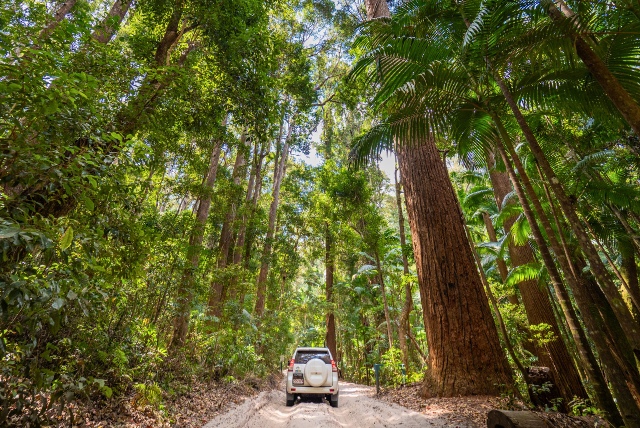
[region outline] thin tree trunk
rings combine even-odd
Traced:
[[[608,419],[618,426],[623,425],[623,419],[613,399],[584,332],[581,327],[554,261],[521,185],[504,147],[499,142],[496,146],[503,160],[536,242],[560,304],[575,342],[583,365],[595,394],[595,402],[608,415]],[[574,291],[574,296],[581,311],[586,326],[596,346],[605,371],[610,378],[624,376],[608,345],[604,332],[603,321],[589,294],[579,285],[578,280],[574,275],[575,269],[569,262],[556,240],[552,230],[522,165],[514,152],[511,153],[521,174],[522,181],[527,190],[549,237],[554,253]],[[613,384],[614,392],[619,399],[618,406],[632,411],[634,406],[629,400],[633,398],[627,385]],[[492,114],[492,118],[498,130],[503,143],[508,147],[512,147],[510,138],[497,114]]]
[[[591,270],[597,279],[606,297],[614,311],[636,356],[640,359],[640,327],[633,318],[621,295],[602,262],[596,249],[582,225],[576,213],[572,203],[554,172],[538,142],[511,93],[503,80],[496,75],[495,79],[514,115],[529,145],[531,151],[553,190],[561,209],[567,220],[589,262]]]
[[[104,44],[108,43],[112,39],[119,27],[128,11],[133,0],[116,0],[113,4],[109,12],[105,18],[97,27],[92,34],[92,38],[98,42]]]
[[[640,301],[640,288],[638,278],[638,271],[635,258],[635,252],[633,246],[628,239],[618,239],[618,249],[622,260],[621,265],[622,274],[626,280],[629,288],[629,292],[630,296],[634,296],[636,301]],[[636,312],[634,314],[636,320],[640,321],[640,308],[636,308]]]
[[[326,316],[326,330],[325,343],[331,352],[334,359],[337,359],[337,350],[336,327],[333,303],[334,305],[333,296],[334,277],[335,265],[335,260],[332,247],[333,241],[329,224],[325,223],[325,292],[326,301],[329,306],[329,309]]]
[[[184,344],[188,331],[189,321],[194,290],[194,273],[199,264],[201,248],[203,240],[206,223],[209,215],[212,197],[212,190],[215,182],[222,146],[222,139],[215,142],[211,153],[208,170],[203,181],[203,193],[199,199],[196,215],[196,221],[190,235],[189,244],[187,255],[187,265],[182,275],[181,281],[178,285],[177,312],[173,325],[173,334],[170,346],[172,348],[179,348]],[[223,122],[223,126],[226,126],[226,117]]]
[[[230,257],[230,252],[232,241],[232,232],[238,206],[237,189],[241,189],[241,183],[246,174],[245,165],[246,134],[243,133],[238,147],[232,175],[233,190],[231,196],[227,212],[222,226],[218,248],[217,270],[220,272],[224,270]],[[228,281],[217,279],[211,283],[208,305],[208,314],[220,318],[226,298]]]
[[[62,3],[58,8],[55,13],[52,20],[46,26],[40,33],[38,38],[43,39],[50,35],[59,25],[65,17],[73,8],[77,2],[77,0],[67,0]]]
[[[39,206],[38,213],[46,217],[50,216],[57,218],[66,215],[76,207],[77,203],[76,198],[66,198],[67,190],[57,181],[53,181],[49,178],[45,178],[22,188],[18,185],[13,187],[20,190],[11,201],[13,206]],[[168,75],[161,82],[157,77],[158,73],[148,73],[137,92],[117,115],[113,129],[123,136],[135,134],[141,123],[144,116],[155,108],[156,101],[163,89],[167,87],[172,79]],[[165,29],[164,36],[157,46],[154,67],[158,68],[166,66],[169,58],[169,51],[179,40],[182,35],[194,27],[179,29],[184,9],[183,0],[176,0],[174,6],[173,13]],[[86,137],[75,140],[76,151],[62,164],[61,168],[69,165],[88,149],[89,141]],[[101,148],[104,152],[110,152],[114,158],[119,154],[120,148],[114,140],[103,144]],[[181,66],[196,45],[191,45],[183,53],[176,65]]]
[[[392,328],[390,315],[385,286],[383,273],[379,255],[377,249],[374,252],[375,256],[376,266],[381,289],[385,319],[388,338],[389,349],[393,348],[393,332]]]
[[[400,241],[402,254],[403,270],[404,300],[398,328],[399,341],[406,372],[409,374],[409,347],[406,339],[409,329],[410,331],[409,318],[413,305],[413,301],[411,288],[411,284],[408,280],[410,274],[409,270],[408,259],[406,252],[406,246],[405,221],[402,207],[401,188],[401,183],[398,179],[398,171],[396,167],[394,172],[396,199],[396,204],[398,212],[398,218]]]
[[[490,216],[488,212],[484,211],[483,210],[482,214],[485,225],[490,242],[498,242],[497,235]],[[508,274],[508,269],[506,264],[504,260],[500,257],[496,257],[496,262],[500,276],[503,282],[506,281]],[[515,294],[512,293],[507,296],[510,303],[517,305],[520,303],[519,300]]]
[[[293,132],[293,119],[291,119],[282,151],[279,163],[274,166],[274,180],[272,196],[272,201],[270,207],[268,228],[262,257],[262,261],[257,283],[256,305],[254,310],[257,316],[262,316],[265,306],[267,278],[271,260],[271,252],[273,241],[275,234],[275,225],[279,201],[280,189],[285,172],[289,149],[289,142]]]

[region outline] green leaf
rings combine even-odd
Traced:
[[[68,228],[62,236],[60,242],[60,246],[63,251],[70,247],[71,244],[73,240],[73,229],[70,225]]]
[[[75,300],[78,296],[76,293],[71,290],[67,293],[67,299],[71,300]]]
[[[53,114],[57,112],[59,108],[57,102],[58,101],[52,100],[49,104],[45,106],[44,115],[49,115]]]
[[[110,387],[106,386],[105,386],[100,389],[106,398],[111,398],[113,391]]]
[[[87,210],[92,211],[95,209],[95,205],[93,201],[89,198],[83,195],[83,197],[81,198],[84,203]]]
[[[97,189],[98,186],[97,183],[96,179],[92,176],[87,176],[87,178],[89,182],[93,189]]]
[[[110,136],[114,139],[120,141],[118,142],[122,142],[123,140],[123,138],[121,134],[115,132],[111,132]]]
[[[19,227],[14,225],[11,225],[5,228],[1,229],[0,230],[0,239],[8,239],[12,238],[22,230]]]

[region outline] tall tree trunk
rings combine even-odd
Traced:
[[[496,74],[495,79],[514,115],[528,143],[530,149],[553,191],[567,220],[579,243],[582,250],[589,261],[590,267],[615,313],[636,356],[640,359],[640,326],[633,318],[620,293],[603,263],[594,245],[583,227],[581,222],[576,213],[571,201],[565,192],[563,187],[553,170],[513,96],[504,81]]]
[[[594,50],[590,42],[579,34],[578,22],[574,19],[572,23],[567,25],[574,14],[563,1],[560,10],[551,0],[544,0],[540,2],[547,8],[548,13],[552,20],[558,24],[559,28],[566,29],[571,29],[569,35],[573,40],[576,52],[587,68],[592,77],[597,81],[602,88],[604,92],[639,137],[640,135],[640,106],[620,83],[618,79],[611,72],[605,63]]]
[[[222,146],[222,140],[217,140],[214,144],[211,154],[208,169],[204,179],[202,192],[197,205],[196,220],[190,235],[187,257],[187,265],[183,272],[181,280],[178,285],[177,314],[173,323],[173,333],[170,348],[180,348],[184,343],[187,335],[194,290],[194,272],[198,267],[206,223],[209,215],[212,197],[212,192],[216,177]],[[226,127],[226,117],[222,124]]]
[[[329,348],[334,359],[338,359],[337,348],[336,328],[335,317],[333,307],[334,302],[333,297],[334,273],[335,269],[335,260],[333,252],[333,241],[329,224],[327,223],[325,227],[325,285],[326,301],[330,308],[329,309],[326,316],[326,328],[325,345]]]
[[[97,27],[91,36],[98,42],[104,44],[108,43],[112,39],[119,27],[128,11],[131,4],[132,0],[116,0],[113,4],[109,12],[105,18]]]
[[[265,307],[267,279],[270,263],[272,246],[275,233],[275,225],[279,201],[280,189],[286,169],[286,164],[289,151],[289,142],[293,132],[293,117],[289,123],[289,127],[280,158],[279,164],[274,165],[274,181],[272,195],[272,201],[270,207],[268,229],[262,256],[262,261],[257,283],[257,289],[255,309],[254,310],[257,316],[262,316]]]
[[[406,252],[406,246],[405,221],[402,207],[401,188],[401,182],[398,178],[398,171],[396,167],[394,172],[396,199],[396,204],[398,212],[398,218],[400,241],[402,254],[403,270],[403,277],[402,281],[404,288],[404,297],[403,306],[399,322],[399,326],[398,330],[399,340],[403,361],[408,375],[409,371],[409,348],[407,340],[407,336],[410,329],[409,318],[413,305],[413,301],[411,287],[411,283],[407,280],[410,274],[409,269],[408,258]]]
[[[237,151],[232,177],[233,189],[224,222],[221,231],[218,250],[217,268],[219,272],[224,270],[230,257],[230,252],[232,241],[232,232],[238,206],[238,190],[241,190],[241,183],[246,174],[246,163],[245,159],[246,141],[246,134],[243,133]],[[208,304],[208,314],[217,317],[221,317],[224,304],[226,299],[228,280],[223,280],[217,279],[212,282],[211,287]]]
[[[424,394],[428,396],[448,396],[481,394],[494,395],[512,387],[512,374],[499,341],[496,329],[468,241],[460,208],[446,169],[433,140],[429,140],[419,145],[406,145],[398,149],[398,157],[404,186],[425,322],[429,346],[429,368],[426,374]]]
[[[510,150],[522,179],[521,184],[502,143],[511,149],[512,145],[510,137],[496,113],[491,114],[503,142],[496,145],[505,165],[538,247],[574,340],[583,365],[595,394],[595,400],[599,407],[605,411],[609,420],[618,426],[624,424],[621,414],[627,411],[631,415],[634,406],[629,388],[623,382],[611,383],[622,412],[618,410],[596,361],[585,334],[581,327],[568,295],[555,264],[557,259],[565,274],[565,277],[572,287],[577,304],[580,309],[586,326],[596,346],[605,371],[610,379],[623,376],[623,372],[609,347],[604,332],[604,322],[588,292],[580,285],[574,268],[557,241],[535,192],[519,159],[514,151]],[[532,201],[548,236],[556,258],[551,255],[526,196],[523,184]]]
[[[541,366],[549,367],[553,378],[564,400],[564,406],[576,396],[586,398],[586,392],[583,387],[576,367],[564,343],[552,308],[547,286],[540,287],[537,280],[528,280],[518,284],[528,321],[530,325],[546,324],[550,326],[554,339],[542,346],[534,341],[535,353]],[[508,245],[512,266],[515,268],[535,261],[534,253],[528,243],[524,245],[516,245],[512,239]],[[499,206],[504,206],[504,201],[510,189],[508,174],[494,172],[490,175]],[[504,221],[505,232],[509,232],[516,220],[517,216],[512,216]]]
[[[425,396],[446,396],[480,394],[500,394],[505,386],[509,389],[513,386],[512,373],[500,344],[487,299],[484,293],[465,231],[461,210],[447,172],[433,140],[429,139],[421,144],[406,144],[397,151],[405,192],[406,202],[418,274],[418,279],[429,346],[429,368],[426,374],[424,392]],[[389,16],[389,10],[385,0],[366,0],[367,15],[370,19]]]

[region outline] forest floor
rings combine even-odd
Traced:
[[[280,374],[261,380],[252,378],[230,383],[203,382],[194,379],[187,393],[164,397],[163,404],[152,406],[136,394],[102,403],[80,405],[74,409],[75,419],[73,426],[81,428],[143,428],[160,427],[193,428],[197,427],[212,428],[292,428],[303,427],[326,428],[351,427],[393,427],[400,426],[404,428],[423,427],[478,428],[485,427],[488,412],[493,409],[521,410],[525,408],[523,404],[506,398],[484,396],[424,399],[419,396],[419,385],[385,389],[378,395],[373,387],[341,381],[339,407],[332,409],[324,399],[303,399],[291,407],[285,407],[284,380]],[[559,420],[551,414],[543,415],[553,427],[590,427],[603,425],[573,420]],[[67,413],[64,418],[66,426],[70,426]]]
[[[136,392],[117,399],[94,403],[86,402],[73,404],[74,423],[70,424],[68,411],[59,416],[60,425],[84,428],[199,428],[218,415],[265,391],[271,391],[280,386],[281,375],[273,375],[265,379],[249,378],[229,383],[193,379],[188,388],[188,392],[171,395],[165,394],[161,404],[152,405]]]
[[[446,398],[433,398],[427,399],[421,398],[419,394],[422,385],[417,384],[391,389],[383,389],[379,397],[383,401],[398,404],[421,414],[430,415],[438,415],[448,421],[450,427],[486,427],[487,413],[493,409],[522,410],[526,407],[521,403],[505,397],[485,396],[477,396]]]

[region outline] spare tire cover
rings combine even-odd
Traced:
[[[305,381],[312,386],[317,387],[322,386],[325,382],[327,378],[328,373],[327,366],[323,360],[317,358],[313,358],[307,362],[304,369],[304,373]]]

